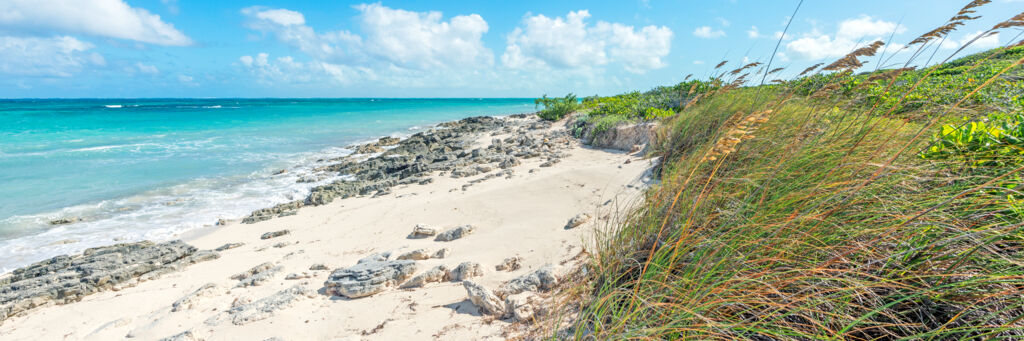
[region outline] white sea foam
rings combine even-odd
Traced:
[[[105,105],[106,108],[121,108],[124,106],[122,105]]]
[[[329,160],[352,154],[350,149],[331,147],[318,152],[281,156],[264,170],[242,175],[197,179],[181,184],[156,189],[128,197],[74,206],[43,214],[9,217],[0,223],[22,231],[33,231],[37,233],[0,241],[0,274],[57,255],[78,253],[87,248],[122,242],[145,240],[164,241],[176,238],[185,231],[211,225],[219,219],[241,219],[257,209],[305,198],[312,187],[351,177],[317,172],[313,169],[329,164]],[[83,221],[67,225],[49,226],[49,220],[79,216]],[[275,170],[288,169],[284,174],[273,175]],[[315,178],[313,182],[300,181]]]

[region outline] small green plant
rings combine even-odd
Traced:
[[[544,109],[539,112],[538,116],[546,120],[556,121],[575,111],[579,108],[579,104],[576,95],[569,93],[565,97],[559,98],[549,98],[546,94],[535,100],[535,105],[538,106],[544,105]]]
[[[941,131],[935,135],[931,146],[920,154],[924,159],[939,159],[943,160],[954,159],[962,160],[970,168],[1015,165],[1024,162],[1024,114],[1019,113],[1010,115],[997,113],[991,115],[980,121],[974,121],[959,125],[948,124],[941,127]]]

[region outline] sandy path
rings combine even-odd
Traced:
[[[516,167],[512,178],[497,177],[461,190],[463,184],[483,176],[455,179],[436,175],[432,184],[395,187],[391,194],[381,197],[338,200],[328,205],[304,208],[296,215],[253,224],[229,224],[188,242],[204,250],[233,242],[244,242],[245,246],[221,252],[220,259],[200,263],[161,278],[118,291],[95,294],[77,303],[36,309],[25,316],[10,318],[0,328],[0,340],[113,340],[124,339],[155,340],[190,330],[199,338],[209,340],[261,340],[277,336],[284,340],[325,340],[466,339],[501,338],[507,322],[481,317],[466,297],[465,289],[457,282],[432,283],[423,288],[403,290],[396,289],[355,300],[322,295],[323,283],[330,271],[309,271],[311,264],[324,263],[331,269],[353,265],[357,260],[374,252],[451,248],[448,258],[421,261],[420,272],[441,263],[451,268],[466,260],[482,263],[486,275],[475,280],[491,288],[548,263],[558,263],[579,253],[589,233],[605,224],[600,218],[571,231],[564,228],[568,219],[584,211],[601,218],[624,203],[635,201],[649,162],[623,153],[573,147],[561,162],[550,168],[537,168],[541,160],[529,160]],[[229,308],[236,299],[259,299],[298,284],[322,293],[303,298],[261,320],[242,325],[223,322],[212,326],[203,322]],[[476,233],[452,242],[405,238],[417,222],[443,229],[467,223],[477,226]],[[265,262],[272,262],[285,268],[266,283],[254,287],[232,288],[238,282],[228,277]],[[170,304],[209,282],[218,286],[196,300],[191,308],[172,313]],[[498,272],[493,267],[506,257],[522,256],[523,268],[513,272]],[[262,233],[285,229],[291,234],[261,241]],[[285,280],[286,274],[312,272],[309,279]]]

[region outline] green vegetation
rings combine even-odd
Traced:
[[[546,94],[541,98],[535,100],[535,105],[539,106],[543,105],[544,109],[539,112],[538,116],[543,119],[554,121],[559,120],[578,109],[579,105],[577,98],[574,94],[571,93],[562,98],[549,98]]]
[[[673,86],[659,87],[643,93],[637,91],[606,97],[593,96],[584,98],[580,109],[582,114],[578,116],[575,122],[574,131],[576,136],[588,138],[621,124],[633,123],[663,119],[674,116],[693,98],[717,88],[716,82],[692,80],[679,83]],[[585,131],[591,136],[583,136]]]
[[[677,100],[658,102],[638,93],[584,100],[585,122],[602,125],[667,116],[662,113],[647,115],[650,107],[678,112],[664,120],[654,154],[664,160],[655,172],[660,181],[652,185],[638,209],[621,218],[611,233],[598,237],[598,246],[575,284],[559,293],[565,305],[555,319],[570,317],[568,333],[577,338],[616,339],[715,339],[800,340],[823,339],[1024,339],[1024,128],[1019,77],[1024,59],[1024,46],[992,50],[921,70],[885,70],[857,75],[848,72],[875,51],[856,51],[822,73],[761,87],[738,87],[748,72],[764,72],[746,66],[712,79],[704,92],[662,91]]]

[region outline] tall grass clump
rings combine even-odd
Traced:
[[[906,79],[907,66],[855,77],[853,73],[883,45],[877,41],[831,64],[807,69],[799,78],[769,86],[745,87],[747,75],[768,76],[769,65],[745,65],[715,77],[721,86],[682,105],[681,111],[663,125],[654,155],[660,157],[659,181],[646,192],[644,202],[598,243],[582,280],[562,292],[573,303],[564,308],[569,327],[560,329],[559,337],[607,339],[752,339],[757,340],[1024,339],[1024,187],[1024,134],[1020,109],[978,100],[978,96],[1019,70],[1024,60],[1021,47],[998,48],[988,53],[914,71],[916,76]],[[907,45],[937,43],[978,7],[989,1],[973,1],[944,25]],[[931,86],[953,64],[975,82]],[[939,93],[944,100],[915,107],[907,105],[922,88]],[[998,29],[1024,26],[1024,15],[1000,23]],[[879,92],[892,99],[877,100]]]

